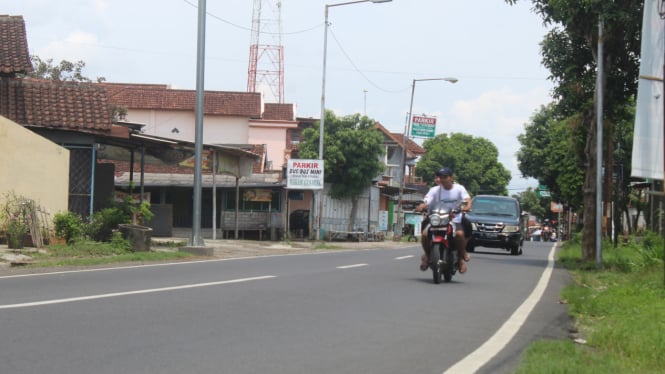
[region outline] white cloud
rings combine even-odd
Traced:
[[[79,31],[68,34],[65,38],[58,40],[53,40],[36,53],[43,58],[53,58],[55,63],[61,60],[66,60],[74,62],[82,60],[88,64],[96,60],[98,43],[98,38],[94,34]]]
[[[526,188],[530,182],[521,178],[516,157],[515,155],[520,146],[516,136],[524,132],[524,127],[537,108],[551,101],[548,94],[549,87],[538,87],[526,92],[517,92],[507,88],[485,92],[473,99],[455,101],[451,110],[450,132],[463,133],[485,138],[492,142],[499,151],[499,161],[511,172],[512,178],[509,189],[518,188]]]

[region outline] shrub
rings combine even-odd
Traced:
[[[10,248],[22,248],[23,244],[23,237],[28,233],[33,215],[36,210],[36,205],[33,200],[17,195],[13,191],[6,194],[0,206],[0,228],[4,228],[6,232],[8,243]]]
[[[80,216],[72,212],[67,212],[63,213],[56,213],[53,220],[56,236],[63,238],[69,243],[77,239],[83,238],[85,230],[84,231],[85,224]]]
[[[110,207],[94,213],[92,223],[88,227],[88,234],[94,241],[107,242],[111,240],[113,230],[117,228],[119,224],[125,223],[129,223],[129,216],[120,207]]]

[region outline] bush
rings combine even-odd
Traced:
[[[85,229],[85,224],[80,216],[72,212],[67,212],[63,213],[56,213],[53,220],[56,237],[64,238],[69,243],[73,241],[84,237]]]
[[[128,223],[129,221],[129,217],[125,211],[117,207],[110,207],[97,212],[93,216],[92,222],[88,227],[88,234],[93,240],[103,242],[111,241],[113,232],[113,230],[117,228],[119,224]]]

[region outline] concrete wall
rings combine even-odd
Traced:
[[[0,200],[4,200],[5,195],[12,190],[17,195],[32,199],[49,214],[51,219],[55,213],[66,212],[68,208],[69,150],[56,144],[9,120],[0,115]]]
[[[249,138],[252,144],[264,144],[267,148],[267,161],[271,162],[272,164],[271,170],[281,170],[282,166],[286,166],[285,150],[286,138],[286,133],[287,129],[284,127],[266,127],[252,126],[249,130]]]

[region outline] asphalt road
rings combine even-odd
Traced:
[[[526,243],[524,256],[508,256],[505,251],[477,248],[466,275],[456,275],[451,283],[432,284],[431,273],[417,270],[421,251],[417,244],[402,248],[345,251],[131,267],[0,277],[0,373],[98,373],[401,373],[509,373],[518,363],[523,350],[533,339],[564,338],[568,324],[564,305],[559,304],[558,293],[567,279],[565,271],[547,266],[553,243]]]

